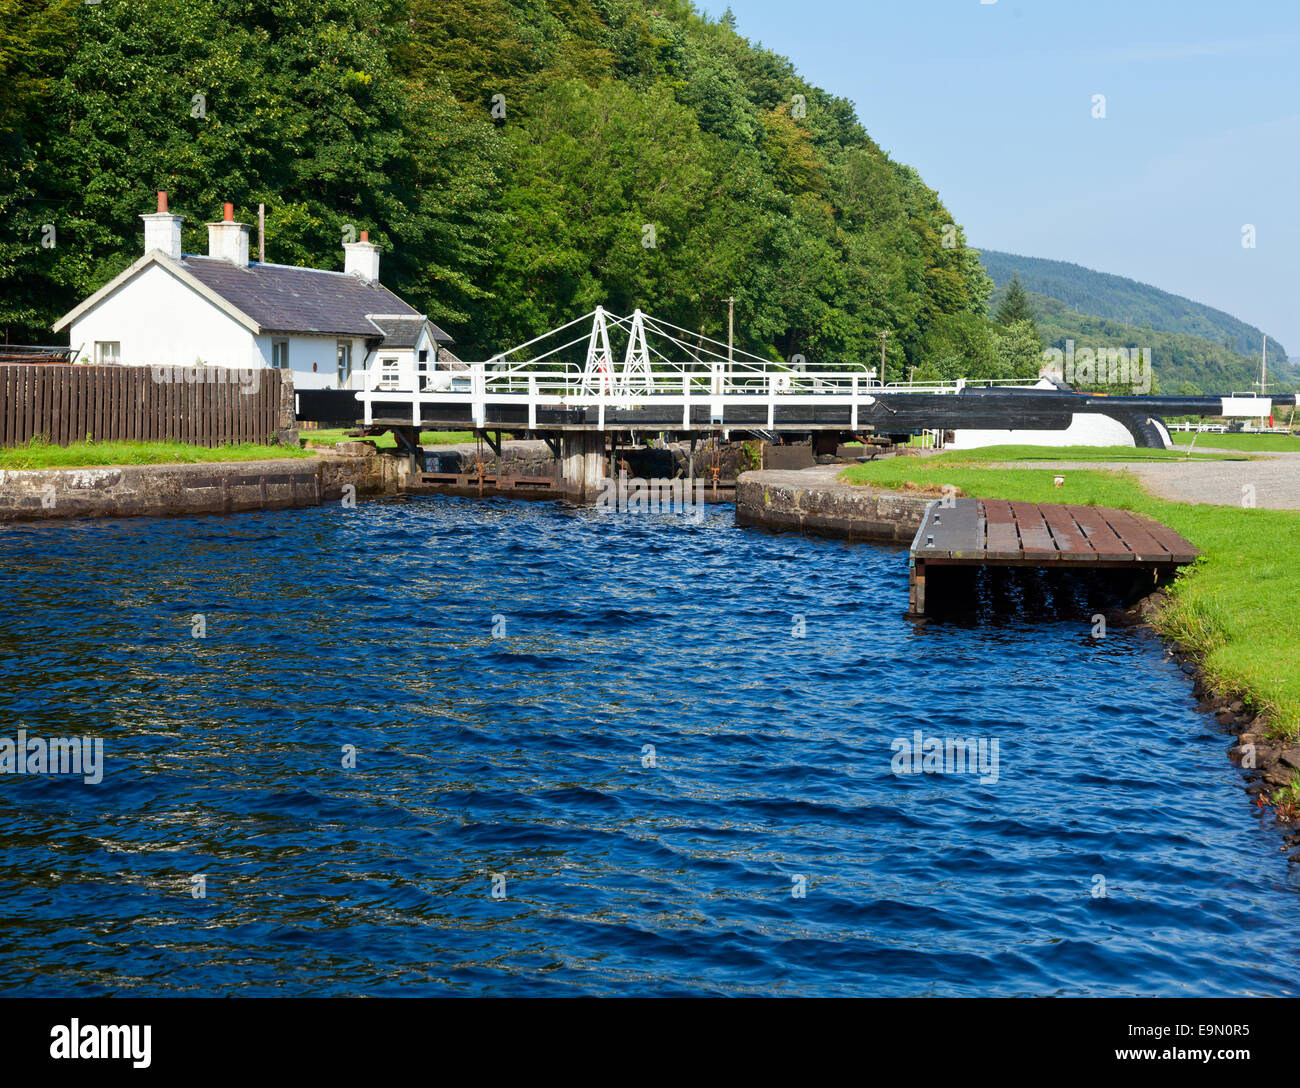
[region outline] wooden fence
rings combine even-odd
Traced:
[[[60,447],[82,441],[177,441],[209,447],[238,442],[276,443],[281,415],[281,373],[275,369],[227,370],[223,368],[54,365],[19,365],[0,365],[0,446],[20,446],[39,434]]]

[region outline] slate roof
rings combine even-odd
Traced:
[[[413,349],[419,341],[421,332],[426,324],[430,327],[432,337],[436,344],[451,343],[451,337],[423,316],[409,317],[399,317],[371,314],[369,320],[384,333],[383,347],[393,349]]]
[[[207,287],[268,331],[376,338],[376,323],[366,316],[378,314],[408,318],[416,329],[427,319],[381,284],[372,284],[349,273],[252,262],[243,269],[223,259],[189,254],[182,257],[181,266]],[[434,338],[439,342],[451,342],[451,337],[433,325]],[[404,329],[409,320],[400,321]]]

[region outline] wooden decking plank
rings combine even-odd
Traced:
[[[1136,560],[1144,562],[1164,562],[1169,560],[1171,552],[1147,528],[1126,511],[1107,508],[1098,511],[1125,542],[1134,555]]]
[[[1134,514],[1135,519],[1144,525],[1154,538],[1170,552],[1171,561],[1182,563],[1191,563],[1203,554],[1194,545],[1172,529],[1150,519]]]
[[[1011,508],[1016,520],[1024,558],[1055,560],[1060,556],[1055,541],[1049,530],[1045,520],[1037,505],[1029,502],[1011,502]]]
[[[1096,553],[1090,540],[1081,530],[1065,505],[1053,503],[1041,504],[1039,508],[1055,540],[1060,557],[1075,562],[1096,560]]]
[[[1019,536],[1014,515],[1010,503],[1004,500],[983,500],[982,504],[985,521],[985,538],[984,547],[986,557],[990,559],[1015,560],[1022,558]]]
[[[955,557],[978,555],[981,551],[977,503],[972,500],[955,500],[953,505],[946,507],[939,503],[931,507],[927,515],[928,533],[934,536],[934,551],[944,551]]]
[[[1168,551],[1172,562],[1183,563],[1193,562],[1201,553],[1197,548],[1179,534],[1167,526],[1141,515],[1129,513],[1129,515],[1139,524],[1164,548]]]
[[[1134,558],[1132,552],[1115,532],[1105,518],[1093,507],[1069,505],[1067,511],[1087,537],[1095,552],[1097,560],[1105,562],[1130,561]]]

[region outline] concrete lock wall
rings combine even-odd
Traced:
[[[758,526],[779,530],[794,530],[844,538],[910,544],[923,519],[925,509],[936,496],[878,492],[862,486],[840,483],[835,480],[836,468],[823,479],[813,479],[816,469],[799,472],[767,471],[745,473],[738,479],[736,497],[736,520],[738,525]]]
[[[399,459],[375,456],[331,457],[332,458],[251,461],[232,464],[151,465],[52,470],[0,471],[0,522],[79,517],[165,516],[314,506],[343,498],[349,484],[359,497],[398,490],[404,480]]]

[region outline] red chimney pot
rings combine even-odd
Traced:
[[[166,214],[168,211],[168,196],[166,190],[159,190],[157,193],[157,212],[160,214]]]
[[[233,222],[233,203],[226,202],[223,206],[223,218],[225,222]]]
[[[362,230],[360,233],[360,240],[363,242],[369,242],[369,234],[368,230]]]

